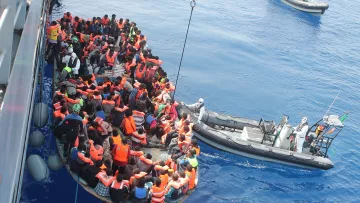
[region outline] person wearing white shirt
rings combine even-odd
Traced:
[[[294,133],[296,133],[296,149],[298,153],[302,153],[303,146],[303,142],[304,144],[306,134],[309,128],[308,126],[307,119],[306,117],[303,117],[300,124],[295,127],[294,129],[295,129]]]

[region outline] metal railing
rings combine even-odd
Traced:
[[[24,168],[26,156],[27,140],[29,136],[30,126],[33,110],[35,92],[39,67],[39,60],[44,60],[39,57],[40,53],[44,51],[42,47],[45,31],[47,0],[33,0],[30,6],[22,35],[18,48],[13,67],[9,80],[3,103],[3,107],[0,113],[0,147],[1,151],[0,156],[0,203],[19,202],[20,198],[20,193],[22,181],[22,175]]]
[[[12,56],[13,42],[14,29],[19,30],[23,29],[25,21],[27,3],[26,0],[0,0],[0,37],[1,35],[0,42],[0,84],[7,84],[10,75],[11,69]]]

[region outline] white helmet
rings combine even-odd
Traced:
[[[197,101],[202,104],[204,103],[204,99],[202,98],[201,98]]]

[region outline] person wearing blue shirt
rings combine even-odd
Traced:
[[[95,112],[96,117],[103,118],[101,119],[106,120],[106,116],[104,111],[103,110],[101,106],[97,106],[96,109],[96,114]]]

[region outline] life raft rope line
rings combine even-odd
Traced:
[[[186,45],[188,34],[191,22],[193,12],[195,5],[196,7],[196,2],[195,0],[191,0],[190,3],[191,8],[191,12],[188,24],[186,35],[184,43],[181,57],[178,69],[177,77],[176,78],[174,94],[173,93],[172,99],[174,100],[176,92],[178,80],[181,67],[183,58]]]

